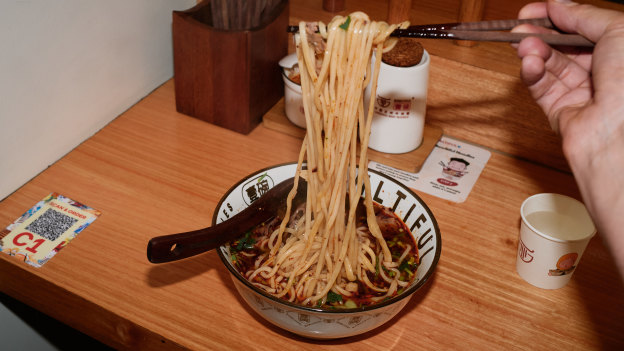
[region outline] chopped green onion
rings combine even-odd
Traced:
[[[243,249],[253,249],[255,243],[255,239],[251,236],[251,232],[249,231],[245,233],[244,237],[239,240],[235,250],[239,251]]]
[[[339,26],[341,29],[346,30],[348,29],[351,19],[350,16],[348,16],[345,22]]]
[[[347,308],[356,308],[357,306],[357,304],[352,300],[347,300],[344,305]]]
[[[342,300],[342,295],[339,294],[332,291],[329,291],[329,292],[327,296],[327,302],[330,303],[337,302],[341,302]]]

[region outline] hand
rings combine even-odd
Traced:
[[[517,46],[518,54],[522,60],[521,75],[531,94],[546,114],[553,129],[561,134],[563,151],[574,174],[584,201],[598,229],[606,239],[624,276],[624,169],[624,13],[602,9],[588,5],[581,5],[565,0],[551,0],[546,3],[534,3],[526,5],[519,13],[519,18],[549,17],[561,31],[580,34],[597,44],[593,51],[573,51],[563,48],[553,49],[537,38],[526,38]],[[546,32],[551,30],[527,25],[515,27],[515,32]]]

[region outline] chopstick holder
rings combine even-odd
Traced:
[[[288,53],[288,34],[282,30],[288,25],[289,13],[289,4],[287,0],[280,0],[267,15],[265,24],[247,30],[223,29],[215,27],[213,22],[212,1],[206,0],[185,11],[174,11],[172,25],[176,111],[243,134],[251,132],[262,120],[262,116],[283,97],[283,85],[278,61]],[[234,17],[220,16],[229,20]],[[230,21],[228,28],[236,21]]]

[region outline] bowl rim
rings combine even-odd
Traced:
[[[238,272],[228,260],[223,253],[224,244],[217,248],[217,252],[222,262],[232,276],[236,277],[240,282],[253,291],[269,299],[274,302],[299,310],[307,312],[334,314],[349,314],[370,311],[385,307],[393,304],[411,295],[421,288],[429,279],[435,271],[441,254],[441,235],[437,221],[430,209],[426,204],[414,191],[397,180],[383,173],[373,169],[368,169],[368,173],[373,173],[392,181],[410,194],[418,201],[428,214],[432,221],[437,243],[431,267],[425,274],[422,279],[399,295],[377,304],[355,308],[343,309],[324,309],[316,307],[305,306],[287,301],[276,297],[253,285]],[[221,207],[227,196],[238,186],[260,173],[273,169],[295,164],[298,162],[287,162],[263,168],[249,174],[233,185],[223,194],[217,205],[213,214],[212,225],[215,225],[219,214],[217,210]]]
[[[292,79],[290,79],[286,73],[284,68],[283,67],[281,71],[283,78],[284,78],[290,83],[294,85],[300,89],[301,89],[301,84],[299,83],[294,82]],[[300,91],[299,93],[301,93]],[[269,168],[271,168],[270,166]]]

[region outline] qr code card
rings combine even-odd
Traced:
[[[4,230],[0,232],[0,251],[19,258],[32,266],[40,267],[50,259],[96,219],[101,215],[99,211],[56,193],[52,193],[35,205]]]

